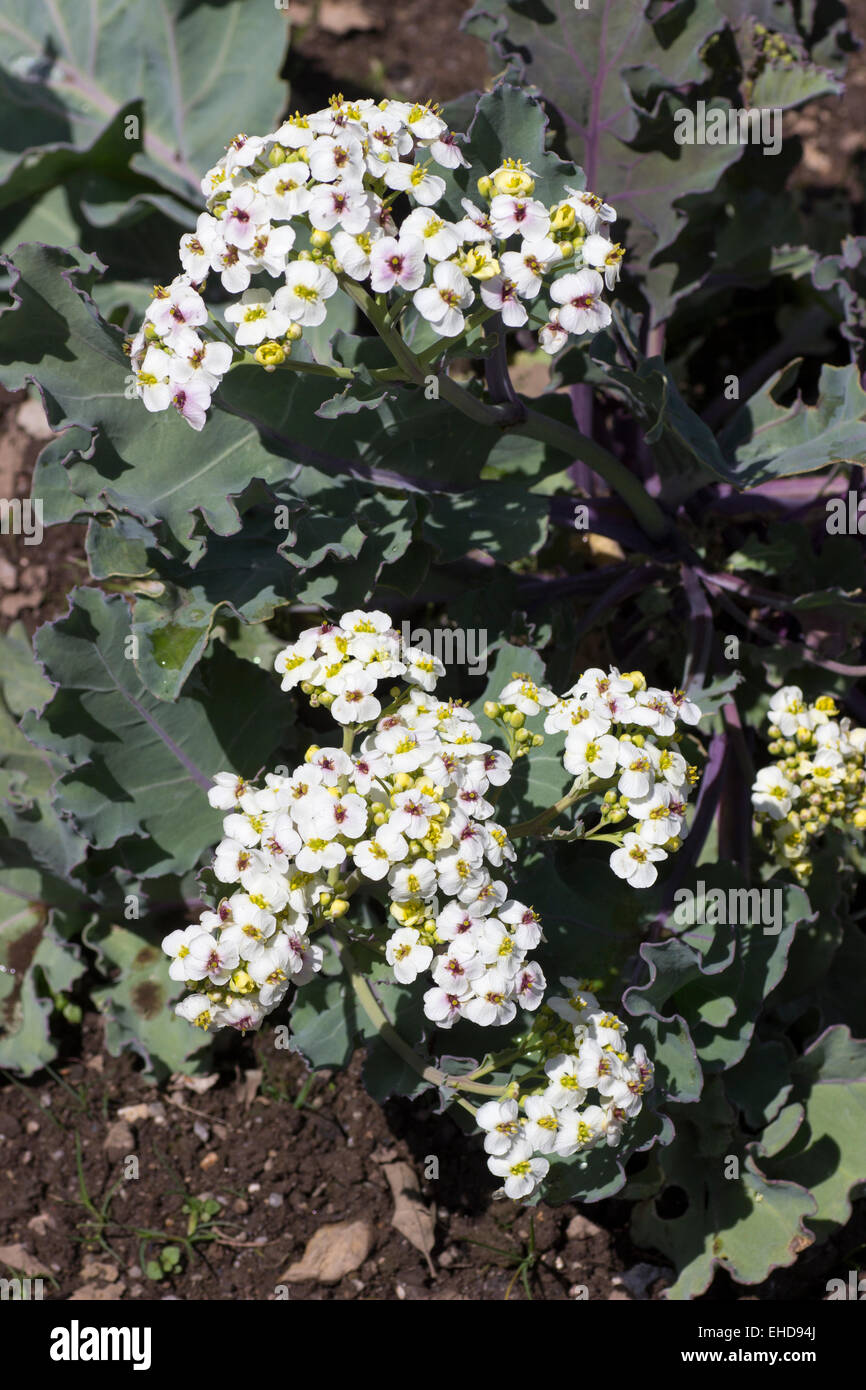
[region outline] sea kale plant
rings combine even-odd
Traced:
[[[791,115],[811,98],[841,93],[852,40],[836,0],[591,0],[480,0],[463,25],[489,45],[490,86],[447,103],[345,87],[325,105],[278,77],[287,16],[259,0],[165,0],[163,26],[130,0],[82,27],[73,0],[45,8],[12,0],[0,28],[4,100],[0,233],[6,246],[0,363],[7,389],[37,389],[54,434],[37,459],[30,499],[1,499],[4,536],[25,515],[85,537],[86,567],[62,614],[30,635],[14,623],[0,641],[0,1066],[32,1076],[73,1040],[85,1007],[100,1012],[110,1052],[132,1047],[155,1082],[257,1049],[292,1047],[315,1069],[344,1067],[362,1049],[364,1082],[375,1099],[432,1097],[486,1154],[493,1191],[518,1202],[629,1199],[634,1241],[675,1267],[673,1299],[704,1293],[718,1268],[751,1285],[845,1225],[863,1180],[866,1037],[864,910],[864,631],[866,243],[845,204],[802,188]]]

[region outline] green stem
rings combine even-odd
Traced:
[[[575,460],[583,461],[619,495],[650,539],[661,542],[671,529],[669,520],[638,479],[610,452],[572,427],[532,409],[526,409],[524,420],[515,422],[511,408],[486,404],[443,373],[438,377],[440,396],[477,423],[497,426],[501,429],[548,444]],[[408,379],[418,385],[426,385],[424,366],[409,348],[396,328],[387,322],[387,315],[357,281],[341,276],[342,287],[367,317]]]
[[[341,283],[344,290],[362,310],[386,345],[407,379],[420,386],[424,386],[427,373],[395,327],[386,321],[386,315],[358,283],[344,278]],[[476,422],[487,425],[504,425],[503,413],[498,407],[487,405],[443,373],[438,378],[440,396]]]
[[[515,826],[506,827],[509,838],[537,835],[554,818],[573,804],[587,788],[583,775],[576,778],[569,792],[552,806],[548,808],[537,816]]]
[[[614,455],[576,429],[538,411],[527,409],[526,420],[509,426],[509,432],[543,442],[584,463],[606,481],[626,504],[634,517],[649,538],[655,541],[663,541],[670,529],[670,522],[653,498],[646,492],[641,482]]]
[[[282,363],[275,365],[275,370],[281,371],[286,370],[345,380],[356,380],[356,374],[351,368],[296,360],[287,357]],[[377,368],[371,370],[371,374],[376,380],[389,381],[403,380],[403,373],[395,368]],[[236,365],[260,365],[252,352],[245,352],[243,357]]]
[[[360,1005],[379,1035],[415,1073],[435,1086],[500,1097],[506,1093],[508,1086],[491,1086],[449,1075],[425,1063],[391,1025],[366,980],[358,971],[353,958],[347,936],[338,928],[332,928],[333,935],[340,944],[339,956]]]

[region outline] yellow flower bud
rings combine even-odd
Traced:
[[[249,993],[255,988],[255,984],[253,980],[245,970],[241,968],[234,972],[231,978],[231,987],[236,993],[243,994]]]
[[[505,722],[511,727],[515,729],[521,729],[525,723],[525,716],[523,712],[515,709],[505,715]]]
[[[490,719],[495,719],[501,714],[501,705],[493,701],[485,701],[483,707],[483,711],[486,717]]]
[[[561,204],[552,211],[550,227],[551,231],[555,232],[568,230],[574,226],[576,219],[576,215],[573,207],[567,203]]]
[[[266,370],[272,371],[286,360],[287,350],[276,341],[270,340],[262,343],[256,348],[254,356],[256,361],[264,366]]]
[[[528,171],[516,168],[503,167],[494,173],[492,183],[497,193],[501,194],[524,195],[529,194],[534,190],[535,184],[531,175]]]
[[[332,903],[329,912],[330,918],[338,918],[342,917],[349,911],[350,905],[349,901],[344,898],[337,898]]]
[[[331,238],[330,232],[316,228],[311,235],[310,240],[312,246],[318,248],[324,248],[329,245]]]
[[[303,329],[301,325],[297,323],[291,323],[285,333],[284,338],[290,341],[298,341],[303,335]]]
[[[645,676],[641,671],[637,670],[623,673],[623,679],[630,680],[633,684],[635,689],[640,690],[646,689],[647,683]]]
[[[480,195],[488,200],[491,197],[493,189],[493,182],[489,176],[485,175],[478,179],[477,184],[477,188]]]
[[[858,808],[853,815],[853,824],[858,829],[866,828],[866,808]]]
[[[273,167],[278,167],[286,161],[287,155],[286,149],[279,144],[275,144],[271,149],[268,156],[268,162]]]

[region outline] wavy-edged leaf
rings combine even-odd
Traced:
[[[219,816],[210,807],[205,794],[214,773],[224,768],[253,777],[274,752],[292,708],[280,694],[276,680],[234,656],[220,643],[198,668],[194,684],[173,705],[159,701],[142,683],[134,662],[128,605],[120,596],[107,598],[91,588],[73,591],[70,615],[39,631],[36,651],[57,691],[39,719],[29,716],[24,724],[28,736],[40,746],[67,757],[74,766],[55,784],[55,808],[69,813],[95,848],[109,848],[126,837],[137,837],[143,875],[186,871],[220,836]]]

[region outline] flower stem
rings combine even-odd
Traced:
[[[538,835],[543,828],[559,814],[570,807],[587,788],[585,775],[577,777],[568,793],[553,805],[535,817],[511,827],[506,827],[509,838],[531,836]]]
[[[332,934],[339,944],[338,951],[340,959],[359,1004],[375,1028],[377,1033],[408,1066],[425,1080],[438,1087],[497,1096],[505,1094],[507,1086],[486,1085],[450,1075],[428,1065],[397,1032],[387,1018],[368,983],[358,971],[352,955],[348,938],[344,932],[332,926]]]
[[[641,482],[613,454],[575,429],[538,411],[521,406],[522,419],[516,419],[513,405],[507,401],[504,405],[488,405],[443,373],[438,376],[440,396],[477,423],[497,426],[501,429],[540,441],[560,450],[572,459],[582,461],[607,482],[625,503],[648,537],[655,541],[663,540],[670,530],[670,522],[653,498],[646,492]],[[388,322],[388,315],[358,283],[343,275],[341,282],[342,288],[364,313],[386,345],[407,379],[418,385],[424,385],[426,373],[422,364],[408,346],[395,326]]]
[[[387,316],[359,284],[344,277],[341,282],[344,290],[362,310],[386,345],[407,379],[418,385],[424,385],[427,373],[395,327],[387,322]],[[502,412],[496,407],[487,405],[444,374],[438,377],[440,396],[477,423],[488,425],[502,425]]]
[[[527,409],[525,421],[513,423],[509,428],[510,432],[538,440],[560,450],[574,460],[586,463],[589,468],[600,476],[623,501],[647,536],[654,541],[661,541],[669,534],[670,522],[653,498],[646,492],[641,481],[628,470],[625,465],[606,449],[574,428],[536,410]]]

